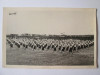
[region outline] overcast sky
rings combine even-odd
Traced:
[[[4,23],[7,27],[6,30],[7,30],[7,34],[14,34],[12,33],[17,34],[15,33],[20,34],[24,33],[39,34],[59,34],[63,33],[67,35],[81,35],[94,34],[94,30],[95,20],[96,16],[95,18],[95,10],[93,9],[68,9],[62,8],[64,9],[58,8],[52,8],[54,9],[48,8],[4,8]],[[8,14],[10,13],[11,15]],[[12,13],[17,13],[15,14]]]

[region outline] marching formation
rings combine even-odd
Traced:
[[[36,50],[46,50],[61,51],[69,51],[67,52],[79,51],[77,50],[88,48],[94,45],[94,41],[92,40],[85,40],[71,39],[40,39],[26,38],[28,37],[24,38],[20,37],[21,38],[14,38],[10,39],[12,38],[7,38],[7,42],[12,49],[15,45],[17,48],[21,48],[28,49],[29,48],[33,50],[33,51]]]

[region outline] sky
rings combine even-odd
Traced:
[[[69,35],[83,35],[94,34],[94,28],[96,16],[95,13],[95,9],[79,9],[75,8],[71,9],[65,8],[4,8],[4,25],[6,25],[6,33],[9,34],[21,34],[25,33],[34,34],[53,34],[58,35],[64,33],[62,34]],[[14,14],[15,13],[17,14]],[[9,15],[10,14],[12,15]]]

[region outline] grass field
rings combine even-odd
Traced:
[[[66,52],[68,51],[63,52],[50,50],[43,50],[45,51],[39,50],[34,50],[34,51],[30,49],[26,49],[26,51],[24,48],[20,48],[18,49],[17,47],[11,48],[7,45],[6,56],[6,63],[9,65],[69,65],[67,66],[74,65],[93,65],[94,63],[94,47],[92,47],[85,49],[79,50],[78,52],[74,52],[73,54],[71,53]]]

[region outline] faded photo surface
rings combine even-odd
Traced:
[[[66,8],[24,8],[18,7],[20,8],[4,8],[3,27],[3,44],[5,44],[3,47],[3,58],[4,66],[17,66],[22,67],[24,64],[24,67],[32,66],[33,67],[40,66],[49,68],[48,67],[48,66],[51,67],[67,67],[96,67],[96,9],[90,8],[85,9],[79,8],[70,8],[72,9]]]

